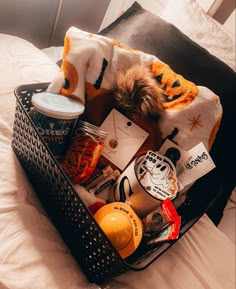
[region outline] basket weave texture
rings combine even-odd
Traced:
[[[13,132],[12,147],[35,190],[49,217],[57,229],[89,281],[97,283],[102,283],[129,270],[143,270],[168,249],[172,244],[167,243],[143,252],[134,257],[131,261],[123,260],[102,231],[86,207],[78,196],[69,180],[37,131],[29,115],[32,108],[31,98],[33,94],[45,91],[50,83],[39,83],[35,84],[23,85],[16,88],[15,93],[17,99]],[[180,234],[181,237],[197,220],[199,217],[182,224]]]

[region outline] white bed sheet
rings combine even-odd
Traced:
[[[101,288],[86,281],[86,277],[80,272],[79,268],[58,234],[48,219],[39,203],[35,194],[11,148],[12,129],[14,118],[15,105],[14,88],[21,84],[51,81],[58,70],[57,65],[41,51],[25,40],[12,36],[0,34],[0,65],[1,69],[0,88],[0,105],[1,109],[0,118],[0,243],[0,289],[60,289]],[[235,289],[235,246],[225,235],[214,226],[207,216],[203,216],[201,220],[178,242],[167,252],[145,270],[140,272],[127,272],[102,287],[109,288],[131,288],[138,289],[151,288],[174,289]]]
[[[160,17],[169,22],[173,24],[194,41],[210,52],[210,53],[218,58],[224,62],[235,71],[236,70],[235,55],[235,35],[229,30],[223,26],[210,16],[193,0],[179,0],[177,6],[175,0],[169,0],[166,6],[160,14]]]

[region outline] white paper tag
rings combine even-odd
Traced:
[[[127,165],[134,155],[144,142],[147,138],[149,134],[129,119],[115,109],[112,110],[102,124],[100,128],[108,132],[105,142],[105,146],[102,155],[116,165],[119,169],[123,170]]]
[[[185,172],[179,176],[179,178],[181,182],[184,186],[188,185],[205,175],[213,169],[215,168],[215,165],[203,143],[201,142],[190,150],[188,151],[189,155],[189,159],[188,160],[185,164],[185,168],[186,168]]]
[[[179,149],[181,153],[181,157],[176,166],[177,176],[178,180],[184,187],[194,182],[215,168],[215,165],[208,152],[206,148],[202,142],[197,145],[188,151],[182,149],[175,144],[169,140],[166,140],[159,151],[162,155],[168,147],[173,146]]]

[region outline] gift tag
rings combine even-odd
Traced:
[[[149,134],[129,119],[115,109],[113,109],[101,125],[101,129],[109,132],[106,138],[105,142],[105,146],[102,155],[110,161],[120,169],[123,170],[127,165],[138,150],[147,138]]]
[[[215,165],[203,143],[201,142],[190,150],[188,151],[189,155],[189,157],[185,165],[186,170],[179,177],[180,180],[183,185],[186,186],[190,184],[205,175],[213,169],[215,168]]]
[[[174,143],[167,139],[162,146],[159,151],[160,153],[164,153],[168,147],[175,147],[180,150],[181,156],[178,162],[176,167],[177,175],[178,180],[184,187],[191,184],[215,168],[215,165],[208,152],[206,148],[202,142],[192,148],[188,151],[182,149]]]

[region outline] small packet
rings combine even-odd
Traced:
[[[169,198],[168,198],[163,201],[159,207],[150,213],[144,218],[142,219],[143,225],[144,234],[156,235],[157,234],[165,228],[176,221],[177,218],[179,217],[173,204]]]
[[[180,216],[176,216],[175,219],[175,221],[167,226],[164,230],[162,230],[158,236],[147,241],[146,245],[156,245],[156,244],[168,241],[172,241],[173,240],[178,239],[179,235],[180,228],[181,222],[181,218]]]

